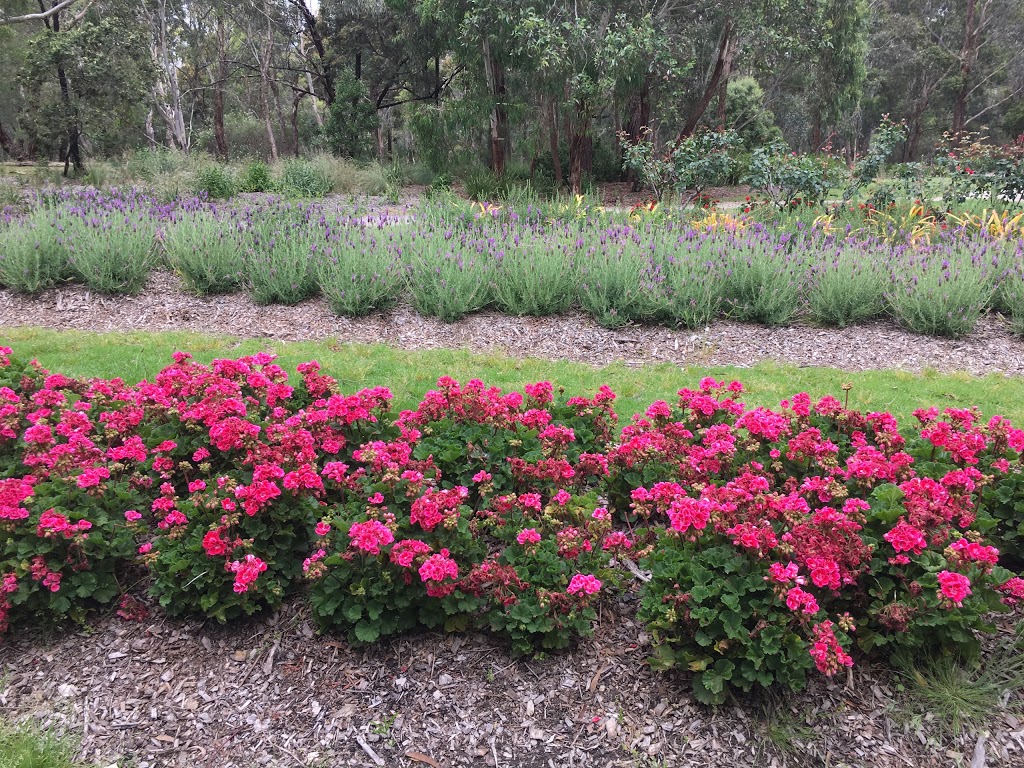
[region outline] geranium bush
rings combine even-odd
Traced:
[[[916,429],[902,431],[891,414],[854,412],[832,397],[793,396],[776,409],[746,407],[741,384],[705,379],[670,403],[658,400],[616,434],[615,395],[604,386],[592,397],[568,397],[544,381],[514,393],[444,377],[413,411],[389,416],[390,393],[381,387],[344,395],[315,362],[301,364],[295,381],[266,353],[201,365],[182,352],[152,381],[74,380],[19,360],[0,346],[0,629],[33,617],[84,620],[92,609],[122,599],[121,616],[140,614],[130,587],[142,583],[167,612],[205,615],[226,622],[276,605],[302,584],[320,625],[361,644],[418,627],[477,628],[497,633],[521,654],[559,649],[592,632],[596,605],[618,586],[627,557],[648,569],[639,616],[654,637],[654,665],[689,670],[701,700],[720,703],[733,688],[803,685],[809,673],[837,674],[859,655],[886,655],[899,649],[975,648],[992,612],[1024,599],[1024,581],[1002,566],[1019,563],[1024,516],[1024,432],[998,416],[985,422],[971,409],[919,410]]]
[[[355,466],[329,466],[331,486],[343,499],[317,527],[325,536],[305,564],[310,579],[313,610],[324,625],[345,628],[353,640],[365,642],[419,625],[461,629],[474,624],[506,636],[517,652],[562,648],[574,637],[590,633],[594,597],[611,576],[607,566],[614,551],[628,549],[628,540],[611,532],[610,514],[599,506],[594,489],[606,473],[605,452],[614,422],[613,394],[604,387],[593,399],[574,397],[556,405],[550,383],[526,386],[525,393],[504,393],[474,380],[463,386],[446,376],[415,410],[400,415],[401,439],[368,444],[355,454]]]
[[[989,629],[985,615],[1022,596],[1024,583],[998,564],[998,550],[984,543],[976,517],[981,488],[996,480],[976,468],[979,453],[1005,454],[995,461],[1003,474],[1018,470],[1024,433],[995,418],[985,429],[976,428],[972,412],[949,409],[941,422],[937,412],[920,412],[923,428],[912,455],[891,414],[851,412],[830,396],[813,404],[805,394],[783,402],[781,410],[746,409],[734,399],[741,387],[705,379],[697,391],[683,390],[675,408],[658,402],[624,431],[622,444],[612,453],[613,491],[644,481],[631,492],[631,512],[658,525],[657,540],[645,561],[653,576],[644,588],[640,616],[651,627],[655,640],[654,664],[692,670],[696,695],[706,702],[722,702],[730,689],[781,684],[799,688],[811,667],[828,676],[853,663],[852,651],[890,651],[896,648],[969,647],[977,644],[975,631]]]

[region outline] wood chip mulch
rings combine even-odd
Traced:
[[[82,740],[81,757],[105,765],[120,760],[136,768],[163,766],[210,768],[365,766],[489,766],[493,768],[702,766],[873,768],[1018,767],[1024,765],[1024,728],[1020,694],[1008,695],[980,729],[964,729],[957,737],[904,700],[893,672],[862,665],[833,680],[816,679],[806,692],[774,696],[750,694],[714,710],[695,702],[682,674],[655,673],[645,665],[650,639],[630,617],[629,594],[616,605],[605,605],[595,636],[570,652],[540,660],[512,658],[501,643],[483,635],[412,634],[368,648],[351,648],[340,638],[316,633],[302,603],[293,601],[276,614],[229,627],[152,617],[140,624],[102,616],[86,631],[17,633],[0,646],[0,719],[29,719]]]
[[[288,341],[335,339],[342,342],[383,343],[403,349],[457,349],[580,362],[600,367],[618,361],[633,366],[655,363],[706,366],[749,366],[766,359],[803,366],[824,366],[853,371],[880,369],[963,371],[974,374],[1024,374],[1024,340],[1012,334],[1004,318],[984,316],[971,336],[955,340],[915,335],[883,321],[841,330],[800,326],[776,328],[720,320],[701,332],[683,331],[650,325],[634,325],[614,330],[602,328],[581,311],[545,318],[519,318],[485,311],[451,324],[420,316],[407,304],[363,319],[337,318],[323,300],[313,299],[293,307],[256,305],[244,294],[200,298],[185,293],[175,275],[154,272],[144,292],[135,297],[95,295],[82,286],[70,285],[31,298],[0,290],[0,327],[28,326],[99,331],[189,331]]]

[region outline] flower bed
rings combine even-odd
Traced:
[[[744,407],[741,386],[705,379],[697,390],[682,389],[675,405],[658,401],[617,433],[612,391],[569,397],[543,382],[512,393],[443,377],[415,410],[389,415],[390,393],[381,387],[347,395],[313,362],[302,364],[294,384],[269,354],[199,365],[182,353],[151,382],[76,381],[18,361],[7,347],[0,350],[0,628],[35,617],[81,619],[94,607],[121,599],[120,614],[135,618],[146,608],[129,590],[141,581],[166,612],[200,614],[225,622],[276,605],[301,586],[321,627],[361,644],[419,626],[492,630],[520,654],[562,648],[591,631],[598,601],[619,588],[633,560],[650,570],[638,614],[654,635],[654,664],[690,670],[700,699],[721,702],[730,688],[802,684],[810,670],[833,675],[861,654],[886,654],[897,648],[970,648],[991,613],[1024,597],[1024,582],[1002,566],[986,534],[1015,556],[1020,552],[1024,434],[999,417],[982,424],[973,410],[918,411],[919,429],[902,434],[890,414],[852,412],[835,399],[796,395],[777,410]]]
[[[138,294],[151,271],[161,267],[179,274],[187,291],[203,294],[246,290],[257,304],[296,304],[320,293],[338,315],[357,317],[386,309],[405,298],[419,313],[451,322],[489,306],[513,315],[553,315],[576,305],[610,328],[643,321],[701,330],[718,316],[777,327],[805,321],[840,328],[888,316],[913,332],[951,337],[969,335],[982,314],[994,310],[1012,318],[1015,329],[1024,335],[1024,280],[1020,216],[992,212],[993,221],[951,216],[948,221],[915,205],[901,220],[876,212],[822,215],[813,221],[758,222],[753,214],[671,218],[662,213],[625,217],[595,210],[547,211],[531,206],[521,212],[484,206],[472,213],[457,206],[424,207],[394,215],[370,215],[356,206],[344,212],[318,205],[269,200],[265,204],[221,207],[193,197],[162,206],[136,191],[105,192],[60,193],[22,217],[0,216],[0,286],[28,295],[73,280],[103,294]]]

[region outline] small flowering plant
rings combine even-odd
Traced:
[[[1020,581],[998,565],[999,551],[986,542],[977,524],[979,493],[990,478],[974,466],[986,452],[1000,453],[1015,433],[998,420],[989,431],[974,430],[970,412],[946,411],[948,422],[927,416],[921,444],[908,445],[891,414],[851,412],[831,397],[813,404],[803,393],[783,402],[779,410],[747,409],[719,382],[703,382],[699,394],[684,390],[676,410],[657,403],[627,428],[613,458],[613,485],[638,473],[650,482],[661,471],[663,480],[635,488],[630,495],[631,514],[656,525],[657,541],[645,561],[653,576],[644,589],[640,617],[649,624],[655,639],[654,664],[692,670],[696,694],[705,702],[722,702],[730,689],[777,683],[798,688],[811,668],[828,676],[853,663],[853,650],[887,653],[896,648],[968,647],[977,643],[976,631],[990,629],[986,614],[1016,600]]]
[[[345,627],[352,639],[363,642],[420,625],[462,629],[475,624],[507,636],[520,653],[564,647],[575,637],[589,632],[594,615],[592,605],[610,575],[604,572],[611,557],[633,545],[624,534],[612,535],[608,510],[599,509],[593,487],[607,474],[602,451],[614,422],[611,391],[603,390],[593,399],[571,398],[563,405],[554,405],[551,384],[528,385],[525,395],[506,393],[473,380],[464,386],[443,378],[416,411],[404,412],[399,420],[401,439],[387,443],[375,440],[353,453],[353,466],[327,465],[329,495],[343,498],[320,524],[323,536],[304,564],[311,586],[313,609],[323,625]]]

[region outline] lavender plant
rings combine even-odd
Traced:
[[[581,254],[579,294],[581,304],[602,326],[613,328],[655,317],[661,312],[664,300],[657,269],[652,269],[650,244],[642,244],[639,234],[630,228],[626,227],[606,231]]]
[[[580,242],[550,241],[543,236],[528,236],[524,242],[518,236],[502,241],[496,255],[496,266],[493,272],[492,291],[496,305],[507,313],[520,316],[543,316],[557,314],[569,308],[576,296],[576,264],[573,252]]]
[[[893,260],[892,283],[886,294],[886,299],[891,312],[899,324],[916,333],[957,338],[968,335],[974,328],[981,314],[992,301],[996,287],[990,268],[985,264],[977,249],[956,245],[943,244],[925,249],[907,249],[901,257]]]
[[[415,239],[409,250],[409,277],[408,286],[414,308],[423,315],[436,317],[447,322],[452,322],[487,306],[491,300],[491,286],[495,269],[495,257],[487,240],[472,239],[467,233],[457,240],[451,230],[447,230],[439,237],[426,235]]]
[[[825,259],[810,270],[806,304],[811,317],[819,325],[843,328],[879,317],[884,313],[887,276],[884,266],[884,253],[845,241],[838,244],[833,243],[828,250],[823,247],[821,255]]]
[[[687,329],[700,329],[706,327],[720,312],[724,294],[726,273],[717,240],[711,232],[698,233],[691,231],[685,234],[673,233],[657,246],[654,265],[661,280],[663,295],[663,305],[662,316],[672,324]]]
[[[299,223],[285,223],[281,226],[272,228],[265,226],[255,227],[247,232],[248,242],[245,255],[245,265],[250,293],[254,302],[258,304],[272,304],[295,305],[315,295],[317,288],[317,283],[313,261],[314,247],[322,244],[322,235]]]
[[[67,269],[66,255],[57,240],[49,217],[45,211],[37,211],[22,220],[18,220],[0,231],[0,285],[21,293],[34,294],[52,286],[64,277]]]
[[[774,239],[763,232],[742,237],[729,235],[725,242],[726,271],[724,304],[730,316],[739,320],[773,326],[785,325],[795,317],[800,305],[801,285],[804,281],[806,252],[802,245],[791,251],[788,237]]]
[[[241,286],[245,267],[244,246],[238,229],[208,213],[185,214],[164,229],[163,240],[164,253],[169,267],[180,276],[187,289],[199,295],[204,295],[234,292]]]
[[[395,237],[393,232],[384,231],[367,233],[365,229],[355,230],[347,228],[331,234],[323,246],[314,245],[312,255],[316,264],[316,274],[319,291],[336,314],[348,317],[358,317],[393,306],[403,293],[405,284],[405,271],[401,258],[402,252],[401,239]]]
[[[145,212],[114,212],[94,214],[84,210],[69,220],[66,232],[69,252],[69,265],[75,276],[93,290],[108,295],[134,295],[142,290],[154,265],[156,228],[154,220]]]

